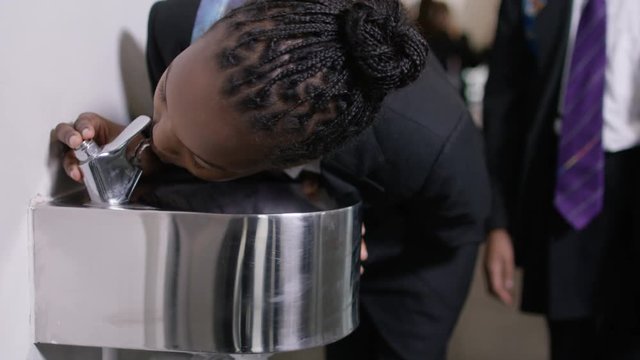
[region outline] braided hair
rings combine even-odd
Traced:
[[[403,8],[397,0],[253,0],[229,13],[214,26],[225,25],[231,41],[216,54],[218,64],[227,77],[222,95],[229,98],[238,113],[249,118],[255,131],[278,134],[278,142],[271,164],[282,167],[317,158],[333,150],[360,133],[372,123],[386,94],[392,90],[405,86],[416,79],[424,68],[428,51],[424,39],[407,21]]]

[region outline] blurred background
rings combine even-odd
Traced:
[[[0,229],[0,360],[46,359],[83,360],[101,359],[99,349],[56,346],[34,346],[30,322],[32,298],[30,267],[31,263],[28,210],[32,198],[49,196],[54,188],[57,192],[64,191],[57,183],[59,150],[49,144],[50,132],[58,122],[71,122],[81,112],[90,110],[124,123],[136,115],[150,113],[150,93],[144,61],[144,49],[148,11],[154,0],[114,0],[106,1],[68,0],[48,1],[1,0],[0,5],[0,135],[0,161],[5,169],[1,178]],[[478,266],[468,301],[450,345],[450,360],[477,360],[548,359],[544,323],[541,318],[524,315],[501,305],[487,295],[481,270]],[[493,36],[499,0],[443,0],[449,9],[446,28],[441,31],[450,38],[441,41],[443,52],[450,51],[442,60],[450,74],[453,86],[459,87],[479,125],[484,82],[487,76],[487,69],[483,64]],[[121,351],[121,359],[184,359],[176,355]],[[322,359],[322,348],[307,352],[281,355],[279,359]],[[404,0],[411,15],[417,17],[423,4],[418,0]]]

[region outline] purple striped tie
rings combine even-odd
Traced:
[[[587,226],[602,210],[604,185],[604,154],[602,146],[603,114],[603,100],[605,81],[606,53],[606,7],[605,0],[588,0],[581,15],[572,56],[564,102],[562,123],[558,154],[558,169],[554,203],[560,213],[574,229],[580,230]]]

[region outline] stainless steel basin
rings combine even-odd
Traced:
[[[358,325],[357,298],[359,276],[360,208],[358,203],[340,204],[332,209],[287,213],[253,214],[219,214],[179,211],[165,211],[137,206],[102,208],[84,207],[85,197],[72,197],[33,204],[31,211],[31,224],[34,247],[35,315],[35,342],[44,343],[200,353],[269,353],[301,349],[327,344],[346,336]],[[300,203],[300,193],[294,189],[278,201]]]

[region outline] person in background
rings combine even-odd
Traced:
[[[453,85],[462,94],[464,90],[464,84],[461,76],[463,69],[477,66],[485,60],[486,54],[474,50],[470,45],[467,36],[455,24],[452,19],[448,5],[442,2],[425,0],[421,4],[417,22],[421,29],[423,35],[427,41],[432,52],[440,62],[448,74]]]
[[[486,93],[484,122],[489,165],[494,191],[494,198],[485,263],[491,292],[507,305],[513,303],[513,278],[514,258],[525,269],[521,309],[545,314],[549,325],[552,359],[640,359],[640,186],[640,46],[639,2],[635,0],[502,0]]]

